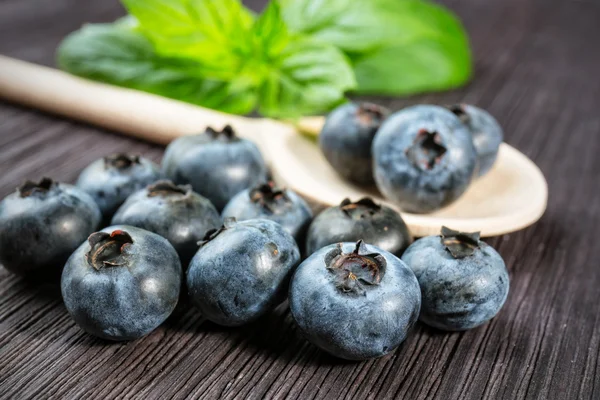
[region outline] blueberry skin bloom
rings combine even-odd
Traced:
[[[192,191],[190,186],[176,186],[171,181],[161,180],[131,195],[119,209],[112,219],[111,225],[132,225],[156,233],[167,239],[178,253],[182,264],[186,267],[198,248],[197,242],[203,239],[206,232],[221,226],[221,219],[215,208],[209,200]]]
[[[453,112],[468,128],[472,136],[478,159],[478,165],[477,176],[483,176],[489,172],[496,160],[500,146],[503,141],[503,130],[495,118],[486,111],[475,106],[464,104],[459,104],[448,107]]]
[[[362,239],[364,241],[400,257],[404,251],[412,242],[412,238],[408,229],[401,216],[391,208],[377,204],[370,198],[366,197],[356,202],[352,202],[348,199],[343,200],[339,206],[331,207],[321,212],[313,221],[308,230],[306,253],[310,255],[321,248],[331,244],[342,242],[355,242]]]
[[[412,271],[399,259],[391,253],[360,241],[356,243],[342,243],[330,245],[313,254],[299,266],[292,279],[290,288],[289,301],[292,315],[305,337],[316,346],[337,357],[352,360],[363,360],[382,356],[396,349],[404,340],[418,317],[421,300],[418,283]]]
[[[353,182],[360,184],[374,184],[372,165],[371,147],[374,136],[382,123],[389,113],[387,109],[370,103],[349,103],[340,106],[329,114],[319,136],[319,146],[326,159],[341,176]]]
[[[509,290],[509,276],[502,258],[492,247],[479,240],[479,233],[470,234],[457,232],[443,227],[442,236],[429,236],[418,240],[409,247],[402,258],[415,274],[421,287],[422,297],[421,321],[435,328],[451,331],[461,331],[476,327],[488,321],[498,313],[506,300]]]
[[[108,221],[128,196],[160,178],[160,171],[158,166],[146,158],[119,153],[95,161],[83,170],[79,176],[76,185],[91,195],[98,205],[104,217]]]
[[[274,308],[284,300],[290,278],[300,259],[299,250],[292,236],[280,225],[270,220],[260,219],[236,222],[228,219],[223,227],[216,231],[209,233],[191,262],[187,274],[187,285],[191,301],[208,320],[224,326],[238,326],[254,321]]]
[[[454,114],[443,107],[428,105],[421,105],[407,108],[390,116],[382,126],[375,137],[372,150],[374,161],[375,180],[381,193],[400,206],[404,211],[416,213],[428,213],[448,205],[460,197],[466,190],[472,179],[476,165],[476,154],[470,132]]]
[[[16,192],[9,195],[0,202],[0,263],[11,272],[33,279],[40,280],[58,278],[62,267],[73,251],[93,232],[97,229],[101,218],[100,210],[92,198],[85,192],[71,185],[53,182],[50,178],[44,178],[38,183],[28,181],[18,188]]]
[[[177,253],[167,240],[156,234],[139,228],[124,225],[108,227],[91,235],[71,256],[64,268],[61,283],[61,291],[65,305],[70,315],[83,330],[100,338],[118,341],[123,340],[133,340],[148,334],[166,320],[177,304],[182,280],[182,269]]]
[[[209,127],[203,134],[181,137],[172,142],[167,148],[162,163],[162,170],[166,177],[178,184],[190,184],[194,191],[209,199],[218,210],[222,210],[231,198],[241,191],[254,186],[267,180],[267,168],[258,148],[253,142],[236,137],[235,133],[230,126],[226,126],[220,133]]]
[[[275,187],[273,182],[260,185],[251,189],[247,189],[239,193],[227,204],[222,213],[222,218],[234,218],[239,221],[251,219],[269,219],[282,225],[284,229],[294,237],[297,243],[302,243],[308,227],[312,219],[313,214],[306,201],[291,190],[286,189],[282,189]]]

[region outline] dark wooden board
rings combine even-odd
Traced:
[[[543,0],[458,0],[445,2],[462,17],[470,33],[476,61],[476,76],[470,86],[453,92],[402,99],[377,99],[394,109],[417,102],[471,102],[489,109],[506,128],[506,141],[532,158],[544,172],[550,185],[549,209],[540,222],[524,231],[488,240],[504,256],[511,274],[511,293],[501,313],[491,323],[464,333],[442,333],[419,325],[397,352],[381,359],[359,363],[344,362],[325,355],[300,337],[285,306],[261,322],[242,329],[225,329],[203,321],[194,310],[181,309],[162,327],[143,339],[129,343],[107,343],[85,334],[69,319],[56,288],[31,285],[0,268],[0,399],[51,398],[133,398],[150,399],[185,398],[407,398],[600,399],[600,220],[600,43],[600,3],[591,1]],[[2,102],[0,106],[0,197],[10,193],[22,180],[47,175],[70,183],[90,161],[117,150],[140,152],[159,162],[163,148]],[[54,49],[63,36],[84,23],[110,21],[124,13],[116,0],[1,0],[0,5],[0,53],[52,66]],[[252,5],[258,8],[265,1],[255,0]]]

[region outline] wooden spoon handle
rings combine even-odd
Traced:
[[[166,144],[179,136],[203,131],[207,125],[219,129],[228,124],[232,125],[240,135],[255,141],[261,147],[261,126],[266,120],[242,117],[207,109],[186,103],[134,90],[126,89],[82,79],[58,70],[14,59],[0,55],[0,97],[10,101],[131,135],[143,139],[162,144]],[[309,125],[314,126],[312,119]]]

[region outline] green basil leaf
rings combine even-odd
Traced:
[[[206,71],[203,65],[193,60],[158,55],[155,51],[152,43],[139,32],[130,29],[125,25],[98,24],[84,26],[81,30],[74,32],[65,39],[58,50],[58,64],[62,69],[79,76],[116,85],[144,91],[227,112],[245,114],[253,110],[257,101],[257,92],[241,75],[237,80],[225,81],[208,77],[211,71]]]
[[[245,65],[248,70],[261,71],[258,75],[262,77],[259,90],[260,98],[259,111],[264,115],[275,117],[296,117],[301,115],[324,111],[344,100],[344,92],[355,86],[354,75],[347,59],[338,49],[325,43],[316,42],[304,37],[290,35],[281,14],[279,4],[272,0],[256,21],[252,29],[252,42],[254,46],[254,60]]]
[[[241,4],[240,0],[122,0],[127,9],[139,22],[139,29],[154,43],[158,53],[170,56],[194,58],[206,65],[214,66],[215,71],[220,68],[223,78],[234,77],[239,69],[241,64],[251,50],[249,46],[248,33],[254,21],[254,15]]]
[[[286,24],[282,17],[279,5],[276,1],[271,1],[253,25],[251,36],[254,49],[254,54],[264,61],[268,63],[274,58],[278,57],[291,40]]]
[[[279,0],[284,18],[290,31],[311,36],[313,39],[323,41],[332,44],[341,49],[348,52],[365,51],[378,46],[385,37],[387,29],[391,26],[385,21],[386,16],[379,4],[381,0]]]
[[[380,48],[352,56],[354,69],[359,86],[357,93],[368,94],[404,95],[428,91],[445,90],[461,86],[470,79],[472,72],[471,54],[467,36],[460,22],[449,12],[440,6],[423,1],[411,1],[406,0],[387,4],[388,15],[404,15],[408,25],[408,20],[412,19],[412,34],[383,42]]]
[[[402,95],[431,90],[444,90],[464,84],[471,76],[472,65],[467,35],[459,21],[448,10],[431,2],[419,0],[375,0],[363,1],[341,0],[279,0],[285,20],[293,32],[309,34],[314,38],[335,45],[348,53],[353,62],[358,86],[357,93]]]
[[[304,38],[295,38],[286,47],[274,64],[260,90],[260,103],[259,110],[263,115],[275,117],[295,117],[317,113],[329,109],[345,100],[344,93],[355,87],[355,78],[352,69],[343,53],[334,46],[321,42],[317,42]]]
[[[461,86],[470,78],[471,70],[470,56],[463,47],[441,40],[429,40],[423,39],[404,44],[389,45],[354,60],[354,70],[359,86],[355,93],[366,94],[395,95],[405,95],[429,91],[446,90]]]

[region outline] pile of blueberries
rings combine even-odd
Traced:
[[[414,241],[399,213],[368,198],[352,202],[348,199],[314,217],[308,204],[292,190],[279,188],[269,179],[269,172],[255,143],[238,137],[229,125],[220,131],[209,128],[201,134],[179,138],[168,146],[161,167],[143,157],[117,153],[94,162],[82,171],[75,186],[44,178],[37,182],[28,181],[0,202],[0,263],[8,270],[34,280],[60,281],[63,300],[71,317],[86,332],[108,340],[134,340],[151,332],[167,319],[181,299],[186,297],[206,319],[227,327],[252,323],[289,298],[290,311],[302,334],[315,345],[340,358],[359,360],[382,356],[398,348],[418,318],[436,328],[453,331],[473,328],[491,319],[500,310],[508,294],[509,278],[502,257],[476,235],[442,228],[441,234]],[[455,114],[440,116],[418,106],[390,117],[376,135],[374,147],[376,179],[392,172],[383,168],[397,162],[400,156],[379,155],[381,148],[396,149],[412,141],[403,155],[428,171],[433,189],[445,186],[434,182],[438,166],[452,176],[455,167],[476,164],[463,149],[466,129],[456,129]],[[384,118],[375,106],[349,104],[336,109],[328,119],[321,141],[334,144],[327,130],[347,128],[348,136],[363,137],[366,125]],[[339,171],[352,179],[368,180],[362,157],[333,149],[328,155],[332,161],[361,168]],[[445,203],[450,195],[438,196],[431,190],[408,198],[413,201]],[[398,192],[412,189],[396,187],[405,177],[380,179]],[[444,161],[446,152],[453,161]],[[395,172],[407,170],[396,166]]]
[[[499,148],[503,140],[503,131],[494,117],[484,110],[471,105],[461,104],[445,107],[433,105],[419,105],[406,108],[391,115],[388,110],[377,105],[366,103],[360,104],[350,103],[339,107],[330,114],[319,137],[319,145],[327,160],[340,175],[352,182],[361,185],[371,185],[375,183],[380,192],[404,211],[415,213],[429,213],[449,205],[464,194],[472,180],[488,173],[496,160]]]

